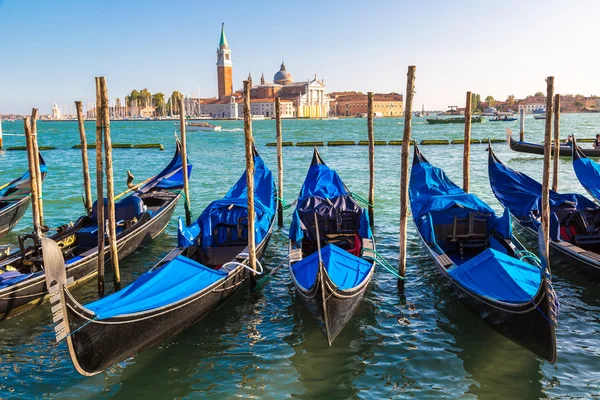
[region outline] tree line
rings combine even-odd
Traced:
[[[128,107],[139,107],[144,108],[150,106],[156,107],[156,115],[165,115],[170,113],[179,114],[179,99],[181,95],[179,91],[175,90],[168,99],[165,99],[165,93],[159,92],[153,94],[146,88],[140,90],[132,90],[130,94],[125,97],[125,102]],[[118,99],[117,106],[120,106],[120,102]]]

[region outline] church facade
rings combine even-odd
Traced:
[[[274,74],[273,82],[266,83],[263,75],[259,84],[251,87],[251,115],[260,115],[266,118],[275,118],[275,98],[280,98],[281,104],[281,113],[283,118],[321,118],[329,116],[329,97],[325,95],[325,81],[315,78],[295,83],[291,75],[282,61],[279,71]],[[217,70],[218,98],[201,99],[201,110],[202,114],[221,119],[235,119],[243,117],[243,94],[241,90],[234,91],[233,87],[231,50],[228,44],[223,23],[217,54]]]

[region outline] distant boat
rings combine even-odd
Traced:
[[[338,117],[330,116],[331,117],[321,118],[321,120],[339,120],[339,118]]]
[[[517,118],[512,116],[506,115],[498,115],[495,117],[490,119],[489,121],[494,122],[509,122],[516,121],[517,119]]]
[[[534,119],[544,119],[545,121],[546,117],[546,113],[545,112],[541,114],[534,114]]]
[[[444,118],[426,119],[426,121],[430,124],[450,124],[457,123],[464,124],[465,122],[465,118],[463,117],[455,117],[453,118]],[[479,117],[472,117],[471,120],[472,123],[483,123],[485,118],[477,116]]]
[[[540,114],[544,114],[544,116],[546,112],[544,108],[538,107],[540,108],[535,109],[533,112],[534,115]]]
[[[265,116],[263,115],[251,115],[251,119],[254,120],[264,120],[265,118]]]
[[[191,132],[196,131],[221,131],[222,127],[217,125],[213,125],[205,122],[190,122],[186,121],[186,130]],[[179,122],[176,122],[175,125],[179,127]]]
[[[495,116],[498,114],[497,109],[496,109],[493,107],[487,107],[482,114],[484,116]]]

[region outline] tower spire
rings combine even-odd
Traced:
[[[224,29],[224,23],[222,23],[222,27],[221,32],[220,41],[219,45],[220,49],[227,48],[228,48],[228,45]]]

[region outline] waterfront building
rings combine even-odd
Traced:
[[[202,99],[201,106],[202,115],[208,115],[213,118],[222,119],[237,119],[243,116],[241,110],[243,106],[243,99],[239,93],[235,93],[230,96],[225,96],[221,99],[211,98],[213,99]]]
[[[519,112],[522,108],[526,113],[531,113],[537,109],[541,109],[545,111],[546,107],[546,101],[545,96],[529,96],[521,101],[518,106]]]
[[[335,97],[335,108],[332,114],[340,116],[360,116],[368,112],[368,95],[360,93],[358,94],[343,94]],[[403,95],[394,92],[386,94],[380,93],[375,93],[373,97],[373,110],[376,115],[390,117],[399,117],[403,116]]]

